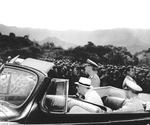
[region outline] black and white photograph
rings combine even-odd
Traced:
[[[65,125],[142,125],[150,125],[150,15],[150,0],[0,0],[0,125],[24,125],[28,124],[33,125],[39,124],[58,125],[58,124]]]

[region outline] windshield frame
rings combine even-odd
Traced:
[[[46,112],[48,112],[54,114],[63,114],[67,113],[68,97],[69,84],[69,80],[67,79],[56,78],[52,78],[48,87],[47,90],[46,90],[41,102],[42,110]],[[50,96],[50,98],[53,97],[62,97],[64,98],[63,107],[62,109],[58,111],[58,110],[56,111],[55,109],[49,110],[49,109],[46,104],[46,102],[49,102],[46,100],[50,100],[48,99],[49,97],[47,96]],[[64,88],[60,88],[62,89],[61,93],[60,91],[57,91],[61,89],[57,87],[61,84],[62,85],[63,85]],[[53,91],[51,91],[54,86],[55,90]],[[53,105],[55,105],[54,103]]]
[[[31,70],[25,68],[21,68],[17,66],[4,65],[3,67],[4,67],[0,73],[0,74],[3,73],[3,72],[6,68],[14,70],[17,70],[21,72],[32,74],[32,77],[33,75],[36,79],[35,83],[33,87],[30,91],[28,95],[26,97],[22,102],[21,104],[17,105],[14,104],[6,100],[7,101],[3,100],[2,101],[4,105],[5,103],[4,103],[5,101],[7,105],[8,104],[10,105],[8,106],[15,108],[20,108],[23,104],[24,106],[25,101],[26,102],[33,92],[37,85],[39,80],[39,76],[35,73],[37,72],[34,72]],[[5,92],[2,96],[6,96]]]

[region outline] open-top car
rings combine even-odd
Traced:
[[[52,69],[55,63],[29,58],[25,59],[20,61],[22,62],[16,63],[18,57],[8,63],[2,65],[0,69],[0,123],[5,123],[10,125],[13,124],[65,124],[119,124],[146,124],[150,123],[150,111],[149,113],[150,107],[150,94],[140,93],[139,96],[143,101],[144,110],[140,111],[132,112],[113,112],[113,110],[117,110],[121,107],[123,102],[125,99],[125,90],[109,86],[96,88],[95,89],[103,100],[104,106],[98,105],[81,100],[79,100],[76,96],[72,95],[68,95],[69,87],[69,79],[53,78],[47,75],[50,69]],[[73,112],[72,109],[74,106],[84,109],[84,112]]]

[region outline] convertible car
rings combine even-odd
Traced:
[[[95,89],[101,97],[105,106],[97,105],[84,101],[80,100],[74,95],[68,95],[69,85],[69,79],[63,79],[48,77],[48,73],[53,67],[55,63],[35,59],[31,58],[28,58],[24,60],[18,60],[21,62],[17,62],[17,57],[12,60],[8,63],[1,65],[0,70],[0,124],[16,125],[17,124],[78,124],[103,124],[101,125],[108,124],[145,124],[145,125],[150,123],[150,95],[145,93],[140,93],[139,96],[143,101],[143,105],[144,109],[143,111],[129,112],[113,112],[113,110],[117,110],[121,107],[123,102],[125,99],[125,90],[109,86],[96,88]],[[73,112],[72,108],[74,107],[78,107],[83,110]]]

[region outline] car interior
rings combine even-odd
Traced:
[[[125,92],[125,90],[109,86],[105,87],[101,87],[95,88],[95,89],[102,99],[104,106],[98,105],[96,105],[92,103],[81,100],[80,100],[74,95],[72,95],[66,96],[65,91],[65,86],[64,84],[60,85],[53,84],[53,87],[56,87],[54,88],[53,89],[51,85],[51,90],[53,90],[53,92],[51,91],[53,93],[47,93],[45,97],[45,103],[46,107],[50,112],[69,113],[107,113],[107,112],[109,113],[122,107],[126,99]],[[140,93],[139,96],[143,101],[143,108],[149,110],[149,109],[145,106],[150,107],[150,94],[142,93]],[[76,107],[76,110],[80,108],[84,112],[74,112],[76,111],[71,109],[75,107]],[[58,91],[59,89],[59,93]],[[58,87],[60,88],[57,88]]]

